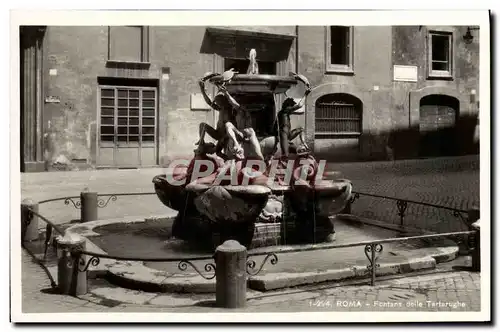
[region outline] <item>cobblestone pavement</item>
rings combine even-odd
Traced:
[[[319,291],[319,296],[312,298],[288,300],[285,296],[282,300],[288,305],[278,307],[279,311],[480,311],[480,274],[465,272],[458,272],[431,276],[427,275],[415,277],[392,280],[375,287],[367,286],[361,286],[341,287]],[[265,301],[252,303],[256,311],[263,310]],[[278,302],[270,298],[269,304]],[[267,310],[273,311],[269,305]]]
[[[380,279],[375,287],[364,285],[324,285],[273,292],[260,293],[254,292],[249,296],[246,308],[231,311],[255,312],[334,311],[456,311],[479,311],[481,306],[480,281],[480,274],[464,271],[450,271],[421,275],[402,278]],[[120,304],[116,303],[112,306],[101,305],[86,300],[55,294],[50,289],[50,282],[42,268],[33,263],[31,256],[24,251],[22,263],[23,275],[22,282],[23,286],[22,309],[24,313],[85,312],[218,312],[227,310],[214,308],[211,301],[203,301],[195,305],[177,306],[165,306]]]
[[[340,171],[342,175],[351,180],[355,191],[363,193],[372,194],[410,200],[458,209],[465,210],[479,205],[479,156],[467,156],[455,158],[440,158],[432,159],[366,163],[362,165],[349,164],[329,165],[330,169]],[[409,203],[405,212],[404,225],[416,227],[442,233],[468,230],[459,216],[455,216],[452,211]],[[388,222],[396,224],[400,223],[396,201],[370,197],[361,195],[359,199],[353,204],[352,213],[359,216]]]

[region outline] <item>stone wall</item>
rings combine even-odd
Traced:
[[[204,52],[203,47],[207,39],[207,27],[171,27],[150,27],[149,66],[132,74],[107,67],[108,47],[108,27],[63,27],[49,26],[44,43],[44,96],[54,96],[59,102],[44,104],[44,113],[45,155],[50,164],[69,164],[96,165],[97,144],[96,127],[98,112],[97,90],[99,77],[107,77],[118,76],[156,80],[159,93],[159,115],[158,119],[159,145],[159,164],[164,165],[174,158],[191,156],[198,136],[198,128],[200,121],[215,125],[216,115],[213,110],[190,110],[191,94],[200,92],[197,80],[207,72],[214,71],[216,55]],[[295,34],[295,27],[278,27],[238,27],[242,31],[258,34],[278,33],[287,36]]]
[[[303,123],[307,129],[307,139],[317,152],[332,160],[377,160],[389,158],[388,151],[394,148],[389,142],[392,134],[397,133],[396,141],[404,145],[397,147],[399,158],[416,157],[418,152],[418,136],[419,102],[421,97],[430,94],[444,94],[457,97],[460,101],[460,112],[457,124],[460,140],[456,143],[462,146],[461,153],[474,153],[471,143],[474,118],[478,111],[479,85],[479,46],[478,30],[472,30],[475,37],[471,44],[466,44],[463,39],[468,27],[382,26],[355,26],[353,31],[354,69],[352,74],[327,73],[325,55],[326,27],[310,26],[300,26],[299,31],[299,71],[309,78],[314,89],[307,101],[307,113]],[[350,93],[363,102],[362,131],[358,144],[355,139],[331,138],[318,138],[314,130],[315,104],[318,98],[329,93]],[[453,80],[432,80],[427,78],[427,38],[429,30],[448,31],[453,32]],[[418,82],[393,81],[394,65],[418,66]]]
[[[299,31],[299,71],[309,78],[314,89],[307,101],[307,110],[305,122],[309,144],[315,146],[315,150],[331,160],[350,158],[354,159],[367,158],[380,150],[380,146],[372,136],[376,136],[380,131],[390,128],[392,123],[390,113],[391,94],[391,47],[392,42],[390,26],[365,27],[357,26],[353,28],[353,74],[327,73],[325,59],[326,27],[316,26],[300,26]],[[315,106],[317,99],[326,94],[332,93],[349,93],[360,99],[363,104],[362,125],[362,134],[359,138],[359,144],[357,148],[354,139],[342,139],[334,138],[320,139],[316,137],[314,128]],[[347,150],[352,152],[346,154]]]
[[[421,98],[431,94],[442,94],[457,98],[461,104],[456,125],[458,138],[457,144],[461,153],[476,153],[473,142],[473,130],[478,112],[479,88],[479,35],[477,30],[472,32],[475,36],[471,44],[465,44],[463,37],[467,31],[467,27],[439,26],[393,26],[392,31],[393,46],[392,51],[394,65],[413,65],[418,67],[418,82],[414,83],[400,82],[394,82],[392,88],[393,101],[392,105],[393,117],[392,133],[398,136],[393,140],[401,142],[397,148],[401,158],[409,158],[417,156],[418,148],[419,104]],[[428,79],[428,54],[427,40],[429,31],[447,31],[453,33],[453,79],[447,80]],[[404,141],[404,146],[400,145]]]
[[[386,159],[390,136],[394,131],[411,132],[418,124],[418,100],[425,95],[439,92],[459,97],[460,103],[460,116],[475,115],[478,110],[479,50],[477,30],[472,32],[476,37],[471,44],[465,44],[461,36],[466,33],[466,27],[446,27],[454,32],[454,79],[447,81],[428,80],[426,76],[426,31],[435,27],[403,26],[399,27],[381,26],[355,26],[353,32],[354,74],[327,73],[325,63],[326,26],[272,26],[266,27],[235,27],[237,34],[254,38],[269,38],[274,33],[289,41],[281,72],[298,71],[310,80],[313,90],[307,101],[306,114],[292,117],[292,127],[305,126],[307,139],[317,152],[335,159]],[[208,29],[202,26],[178,27],[150,27],[149,65],[134,71],[119,71],[108,66],[108,28],[104,26],[65,27],[49,26],[43,44],[43,97],[52,99],[43,105],[44,159],[51,165],[80,165],[79,168],[97,165],[98,78],[102,77],[121,76],[153,80],[159,90],[158,144],[158,164],[164,165],[174,158],[190,156],[198,136],[198,126],[201,121],[215,125],[217,114],[210,110],[194,110],[190,109],[191,95],[200,91],[196,81],[207,71],[221,70],[221,56],[207,51]],[[322,95],[339,92],[350,93],[363,102],[362,133],[359,139],[316,139],[314,127],[315,103]],[[418,83],[393,82],[393,65],[418,65]],[[399,149],[408,150],[406,155],[413,156],[416,149],[414,144]],[[232,30],[227,27],[210,27],[220,30]],[[476,99],[470,96],[472,89],[476,90]],[[293,38],[298,31],[298,39]]]

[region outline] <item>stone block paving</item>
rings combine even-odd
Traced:
[[[34,262],[32,257],[24,249],[22,252],[22,277],[21,281],[22,285],[22,311],[35,313],[40,312],[69,312],[73,311],[87,303],[87,301],[72,297],[56,294],[52,291],[50,280],[42,268]]]
[[[248,310],[253,311],[287,312],[304,311],[453,311],[480,311],[480,273],[461,272],[455,273],[454,272],[436,275],[425,275],[416,277],[396,279],[384,282],[379,282],[375,287],[367,286],[341,286],[333,288],[327,288],[320,290],[312,290],[308,293],[299,293],[286,296],[270,296],[261,300],[251,300]]]
[[[398,161],[392,162],[379,162],[356,164],[328,164],[328,171],[340,171],[340,176],[351,180],[355,191],[370,194],[393,197],[464,210],[479,204],[479,156],[464,156],[464,157]],[[459,216],[454,216],[453,212],[441,209],[409,203],[405,214],[404,225],[425,229],[441,233],[468,230]],[[359,216],[388,222],[400,225],[396,201],[362,196],[353,204],[352,213]]]

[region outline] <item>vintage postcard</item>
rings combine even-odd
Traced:
[[[11,260],[11,321],[22,322],[485,322],[491,321],[490,210],[490,12],[484,11],[20,11],[11,11],[11,127]]]

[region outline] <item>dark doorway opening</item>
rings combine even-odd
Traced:
[[[456,155],[458,151],[456,141],[456,125],[460,107],[459,100],[453,97],[445,95],[429,95],[421,99],[420,104],[420,135],[419,154],[423,157],[432,157]]]

